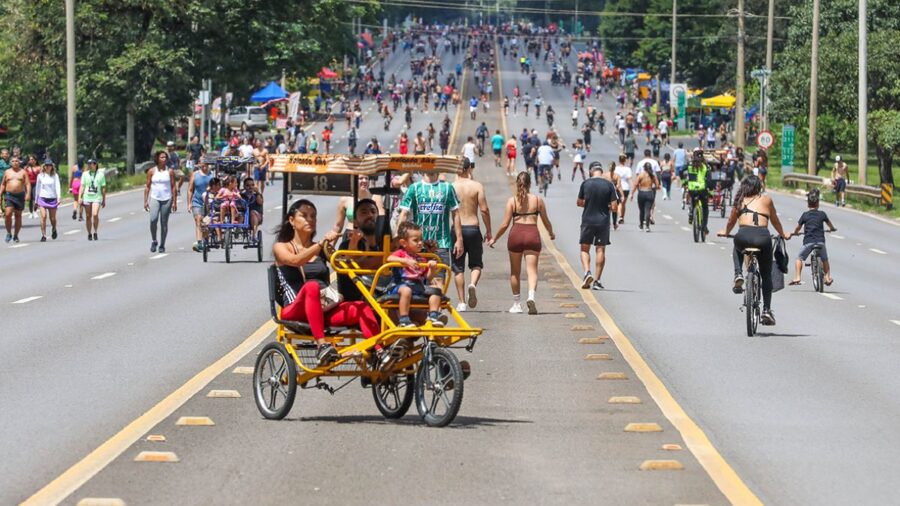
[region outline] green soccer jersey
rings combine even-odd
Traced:
[[[435,183],[428,183],[420,180],[409,187],[398,208],[410,211],[411,220],[422,228],[424,240],[434,240],[439,248],[448,249],[452,246],[453,238],[451,219],[451,212],[457,210],[459,203],[458,198],[452,185],[444,181],[439,181]]]

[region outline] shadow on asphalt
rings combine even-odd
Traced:
[[[378,415],[351,415],[349,416],[337,416],[303,417],[288,420],[306,422],[330,422],[343,424],[401,425],[426,427],[423,421],[417,416],[410,415],[398,420],[388,420]],[[453,423],[446,428],[453,428],[466,429],[484,427],[491,427],[514,424],[532,424],[531,420],[518,420],[463,416],[457,416]]]
[[[795,334],[773,333],[767,333],[757,332],[756,335],[758,337],[812,337],[811,335],[805,334]]]

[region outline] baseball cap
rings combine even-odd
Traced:
[[[176,144],[172,141],[168,141],[166,145],[168,147],[174,147],[175,145]]]
[[[93,158],[89,158],[91,159],[88,159],[87,164],[92,164],[96,165],[97,164],[97,160]]]
[[[835,158],[835,161],[838,162],[842,161],[842,157],[839,155],[838,154]]]

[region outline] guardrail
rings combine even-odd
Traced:
[[[801,173],[790,173],[782,175],[782,182],[786,185],[796,187],[804,184],[808,190],[811,185],[812,186],[831,190],[831,179],[819,176]],[[890,202],[883,199],[883,188],[854,184],[847,184],[845,193],[863,198],[868,198],[874,200],[876,204],[885,204],[890,210]]]

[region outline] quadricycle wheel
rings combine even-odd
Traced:
[[[372,391],[376,406],[383,416],[388,419],[397,419],[403,417],[407,412],[411,406],[414,395],[415,376],[412,374],[394,374],[383,381],[373,384]]]
[[[257,358],[253,374],[255,402],[261,414],[268,419],[278,420],[282,419],[290,412],[295,398],[297,386],[296,381],[296,367],[292,357],[288,353],[283,344],[278,342],[271,342],[263,348]]]
[[[417,411],[428,426],[435,427],[442,427],[450,424],[459,412],[463,396],[463,370],[457,357],[449,350],[433,346],[426,354],[431,356],[423,359],[415,378],[415,395]]]

